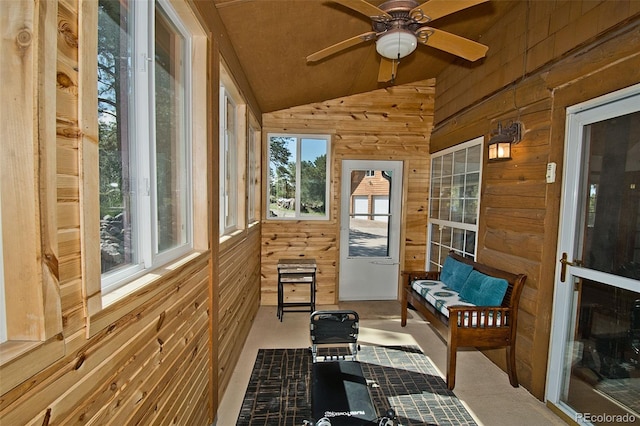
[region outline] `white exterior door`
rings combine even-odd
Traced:
[[[341,205],[339,300],[397,300],[398,294],[399,257],[402,185],[402,161],[392,161],[344,160],[342,168]],[[365,195],[375,203],[371,212],[368,203],[365,211],[359,202],[368,188],[377,193]],[[375,184],[369,184],[367,179],[376,179],[372,176],[379,177]],[[382,202],[376,200],[386,200]]]
[[[568,109],[558,259],[554,297],[550,359],[547,384],[547,399],[579,424],[614,424],[633,423],[640,419],[640,282],[640,84]]]

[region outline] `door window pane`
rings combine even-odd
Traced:
[[[390,203],[391,173],[379,170],[372,171],[362,170],[353,170],[350,177],[351,183],[351,204],[349,230],[349,257],[389,257],[389,243]]]
[[[593,124],[585,127],[585,138],[588,151],[588,163],[583,194],[588,206],[584,213],[585,228],[583,260],[585,266],[600,271],[635,279],[640,279],[640,111]]]

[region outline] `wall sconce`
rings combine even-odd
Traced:
[[[492,131],[492,136],[488,144],[489,151],[488,152],[488,157],[489,161],[498,161],[511,159],[511,145],[520,142],[521,138],[521,131],[522,127],[521,123],[516,121],[512,123],[507,127],[503,128],[501,123],[498,123],[497,130]]]

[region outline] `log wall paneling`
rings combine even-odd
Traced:
[[[432,152],[462,142],[470,137],[489,134],[499,121],[518,120],[524,124],[523,141],[513,147],[513,160],[500,163],[484,163],[477,257],[479,261],[499,268],[528,274],[528,279],[521,298],[516,355],[520,382],[539,399],[544,398],[558,234],[566,107],[627,86],[640,81],[639,63],[640,37],[639,7],[631,2],[613,2],[620,8],[612,21],[611,16],[595,20],[600,23],[587,29],[584,25],[612,6],[606,2],[575,2],[555,3],[543,2],[524,2],[513,8],[514,22],[522,19],[521,26],[495,27],[486,35],[492,54],[487,59],[487,65],[494,61],[520,63],[520,72],[505,72],[498,81],[486,74],[491,72],[491,65],[468,70],[449,68],[438,77],[438,108],[436,112],[437,123],[432,136]],[[555,161],[558,165],[556,184],[545,183],[545,165]],[[505,369],[502,350],[484,352],[498,365]],[[542,53],[540,47],[552,39],[558,44],[553,54]],[[561,23],[557,19],[561,12],[557,8],[574,11]],[[519,53],[513,58],[513,48],[506,41],[522,41],[515,44]],[[468,81],[483,81],[478,87],[468,87]],[[569,31],[580,32],[568,42]]]
[[[401,268],[424,268],[425,258],[429,168],[429,136],[432,130],[435,84],[433,79],[406,85],[397,86],[319,103],[296,107],[263,115],[263,135],[271,132],[332,133],[331,166],[330,215],[329,221],[288,221],[264,220],[262,231],[262,304],[277,305],[277,263],[280,258],[304,257],[316,259],[318,265],[316,302],[321,305],[338,303],[339,245],[339,211],[340,207],[341,163],[342,159],[404,160],[403,212],[401,254]],[[304,294],[288,292],[285,296],[288,302]]]

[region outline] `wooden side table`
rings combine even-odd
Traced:
[[[280,259],[278,262],[278,300],[277,315],[281,322],[286,308],[295,308],[286,310],[290,312],[311,312],[315,311],[316,276],[317,267],[315,259]],[[310,297],[308,302],[284,302],[284,286],[287,284],[309,284]],[[300,309],[305,307],[308,309]]]

